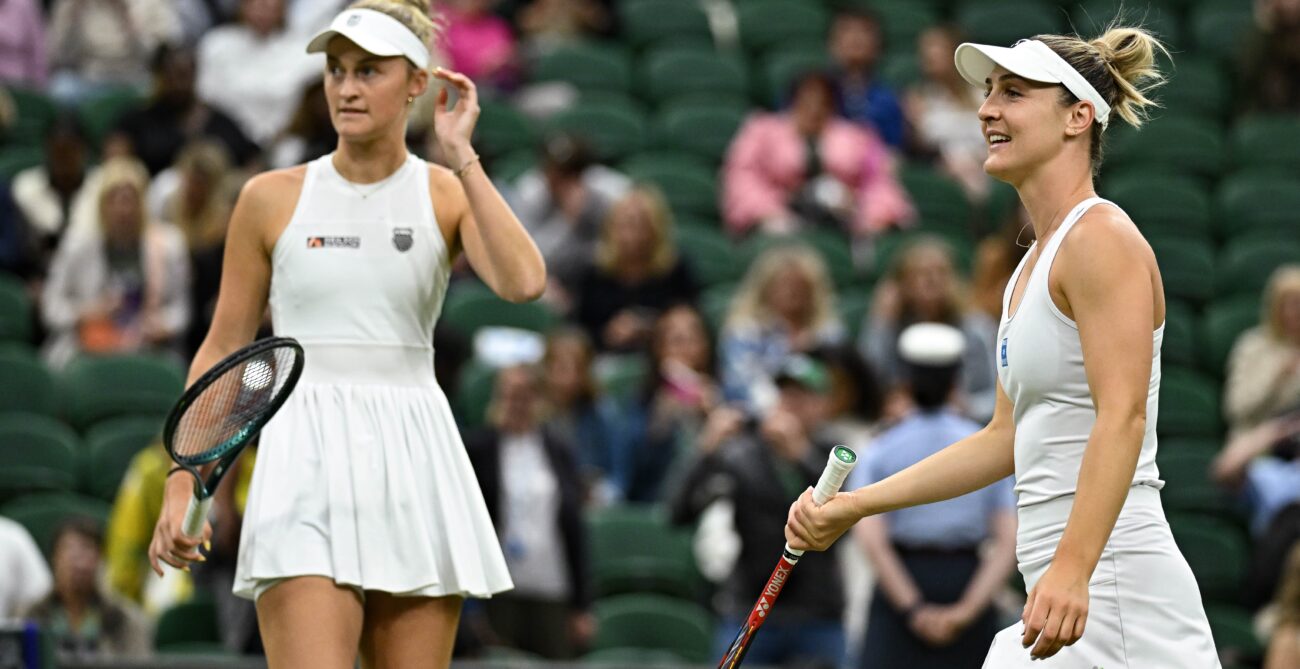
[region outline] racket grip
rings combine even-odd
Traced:
[[[833,448],[828,457],[828,462],[813,491],[813,500],[819,507],[837,494],[849,474],[858,461],[855,452],[842,444]]]
[[[207,497],[201,500],[192,496],[186,511],[182,527],[183,534],[188,537],[200,537],[211,506],[213,501],[213,497]]]

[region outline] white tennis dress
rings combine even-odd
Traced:
[[[1030,651],[1022,646],[1023,625],[1018,623],[998,633],[984,664],[985,669],[1052,667],[1067,669],[1216,669],[1220,666],[1194,576],[1174,542],[1160,503],[1161,480],[1155,462],[1163,325],[1153,333],[1153,355],[1148,394],[1146,431],[1129,495],[1089,583],[1089,611],[1083,638],[1047,660],[1031,662]],[[1083,454],[1097,414],[1087,381],[1077,325],[1056,307],[1048,290],[1048,276],[1058,249],[1075,223],[1094,204],[1110,202],[1094,197],[1077,204],[1042,251],[1015,312],[1009,314],[1011,295],[1030,255],[1026,256],[1007,285],[996,351],[999,380],[1012,403],[1015,427],[1015,469],[1018,515],[1017,559],[1027,587],[1032,589],[1051,564],[1071,510]]]
[[[309,163],[295,213],[274,247],[269,300],[276,334],[298,338],[305,350],[305,368],[298,386],[263,432],[244,519],[234,592],[250,599],[281,578],[320,574],[346,586],[416,596],[461,595],[483,598],[513,587],[494,529],[446,398],[434,379],[432,337],[450,276],[449,252],[431,208],[427,164],[413,155],[389,178],[375,184],[354,185],[341,178],[328,155]]]

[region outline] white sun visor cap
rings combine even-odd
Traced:
[[[994,68],[999,65],[1009,72],[1032,81],[1047,83],[1062,84],[1080,100],[1090,102],[1094,107],[1096,119],[1104,129],[1108,123],[1110,106],[1087,80],[1067,62],[1043,42],[1035,40],[1022,40],[1010,48],[964,42],[956,49],[955,60],[956,68],[964,79],[974,86],[984,87],[987,79]]]
[[[308,53],[324,52],[332,38],[337,35],[345,37],[367,52],[377,56],[404,56],[420,69],[427,69],[430,61],[429,49],[414,33],[399,21],[381,12],[368,9],[349,9],[337,15],[328,28],[315,36],[309,43],[306,49]]]

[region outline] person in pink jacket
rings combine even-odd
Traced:
[[[886,146],[874,133],[835,115],[834,84],[821,73],[807,73],[794,82],[790,104],[785,112],[753,114],[743,125],[730,145],[723,168],[722,210],[727,229],[738,236],[756,229],[769,233],[787,233],[820,224],[842,226],[855,236],[870,236],[895,226],[905,226],[915,217],[911,202],[894,175],[893,158]]]

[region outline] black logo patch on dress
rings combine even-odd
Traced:
[[[400,252],[407,252],[413,245],[413,228],[394,228],[392,241],[396,249]]]
[[[358,249],[360,246],[360,237],[356,236],[312,236],[307,238],[307,248],[345,248]]]

